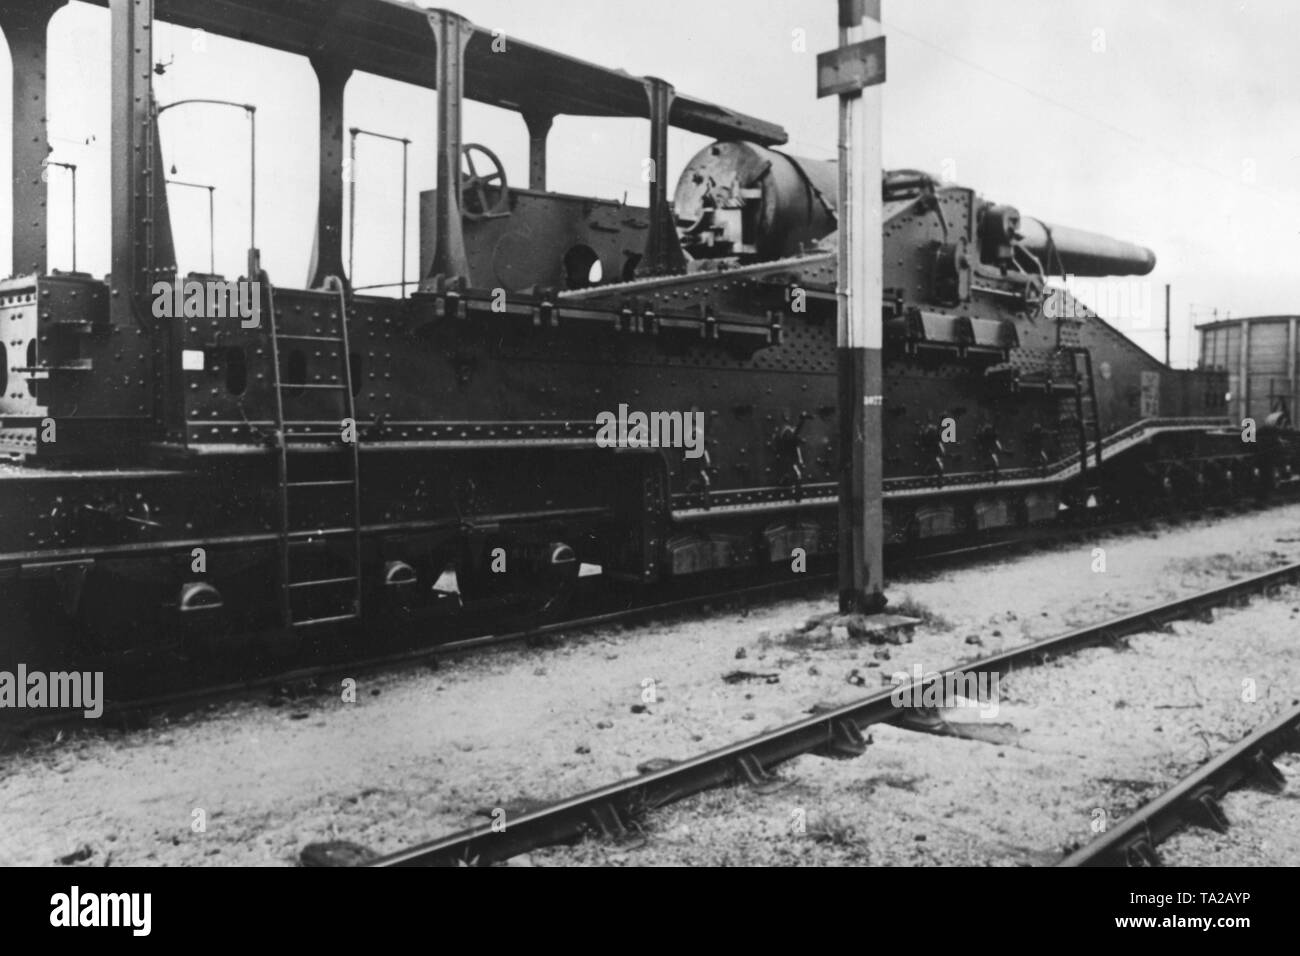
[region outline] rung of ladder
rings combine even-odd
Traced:
[[[353,528],[328,528],[330,529],[298,530],[292,530],[287,533],[290,540],[289,545],[300,545],[313,543],[313,539],[332,537],[353,533]]]
[[[355,575],[321,579],[313,579],[296,582],[290,582],[288,586],[292,589],[298,589],[310,587],[333,585],[356,582],[358,579]]]
[[[360,616],[355,613],[350,613],[325,617],[296,620],[292,622],[294,627],[300,627],[315,626],[357,620]]]
[[[327,438],[336,441],[341,441],[342,435],[341,431],[289,431],[285,434],[286,439],[323,439]]]
[[[279,543],[280,555],[279,597],[283,624],[297,628],[360,620],[362,605],[361,517],[358,449],[355,442],[344,442],[339,423],[304,418],[285,420],[284,401],[298,390],[330,391],[342,394],[344,420],[355,420],[352,373],[348,350],[347,306],[345,289],[340,281],[332,280],[328,284],[339,296],[339,311],[330,315],[338,335],[319,334],[322,325],[317,324],[311,333],[281,333],[277,328],[273,289],[267,283],[266,302],[272,342],[271,356],[276,398],[276,427],[278,460],[277,481],[280,509]],[[291,528],[291,493],[299,489],[345,488],[351,488],[354,498],[350,518],[341,516],[339,520],[351,520],[349,527]],[[325,343],[338,346],[329,350],[341,366],[335,382],[286,382],[282,380],[279,343],[286,342]],[[339,539],[351,538],[349,567],[333,569],[339,576],[292,581],[295,550],[327,548],[341,558]],[[318,451],[343,452],[350,473],[348,479],[289,480],[291,457]],[[294,619],[299,610],[292,599],[310,589],[317,589],[336,606],[332,609],[316,608],[326,616]],[[346,613],[339,613],[340,599],[345,599],[340,607],[351,609]]]

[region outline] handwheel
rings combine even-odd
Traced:
[[[475,221],[509,216],[509,195],[506,173],[500,160],[491,150],[481,144],[466,144],[462,147],[461,196],[461,210],[464,218]],[[487,175],[480,175],[474,160],[474,152],[480,153],[491,163],[492,169]],[[495,191],[495,199],[489,201],[489,190]]]

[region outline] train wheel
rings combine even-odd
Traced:
[[[508,555],[503,548],[488,549],[486,561],[463,562],[457,577],[462,605],[466,612],[499,616],[510,627],[523,627],[559,618],[571,603],[576,589],[580,566],[572,548],[560,541],[553,541],[542,547],[530,547],[515,555]]]

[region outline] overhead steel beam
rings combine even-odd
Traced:
[[[327,55],[341,58],[356,70],[428,88],[436,88],[439,74],[434,47],[428,42],[426,19],[430,10],[396,0],[155,0],[158,20],[308,57]],[[504,51],[493,49],[494,32],[466,22],[471,32],[465,51],[463,94],[468,98],[521,112],[649,118],[642,77],[597,65],[509,37]],[[678,94],[669,121],[678,128],[719,139],[745,139],[765,145],[781,145],[788,139],[782,126],[694,98]],[[110,0],[86,0],[105,6]]]

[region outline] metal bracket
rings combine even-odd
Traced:
[[[1122,651],[1132,649],[1126,635],[1122,635],[1111,629],[1103,629],[1097,633],[1096,640],[1099,645],[1105,646],[1117,651]]]
[[[1262,750],[1257,752],[1249,759],[1250,776],[1259,788],[1271,793],[1280,793],[1284,791],[1286,786],[1286,778],[1268,755]]]
[[[92,559],[78,559],[73,561],[23,564],[21,573],[23,577],[46,577],[53,580],[58,590],[62,609],[69,616],[75,615],[78,610],[87,574],[96,562]]]
[[[607,803],[591,807],[588,814],[588,822],[590,827],[603,838],[611,840],[619,840],[628,836],[628,831],[617,809],[611,804]]]
[[[1197,791],[1189,797],[1189,812],[1185,818],[1192,824],[1213,830],[1218,833],[1226,833],[1231,825],[1215,795],[1212,787],[1206,786]]]
[[[760,794],[767,795],[784,789],[790,785],[790,781],[783,780],[768,772],[753,753],[737,756],[735,763],[735,768],[740,778]]]
[[[1141,837],[1126,845],[1123,850],[1125,865],[1132,867],[1158,867],[1162,865],[1157,853],[1149,840],[1145,837]]]
[[[832,722],[830,738],[827,743],[813,751],[818,755],[833,759],[851,759],[863,755],[867,750],[868,742],[861,732],[856,723],[848,719],[842,719]]]
[[[767,314],[768,324],[768,341],[769,345],[779,345],[783,343],[784,339],[783,329],[780,314],[774,310],[768,310]]]

